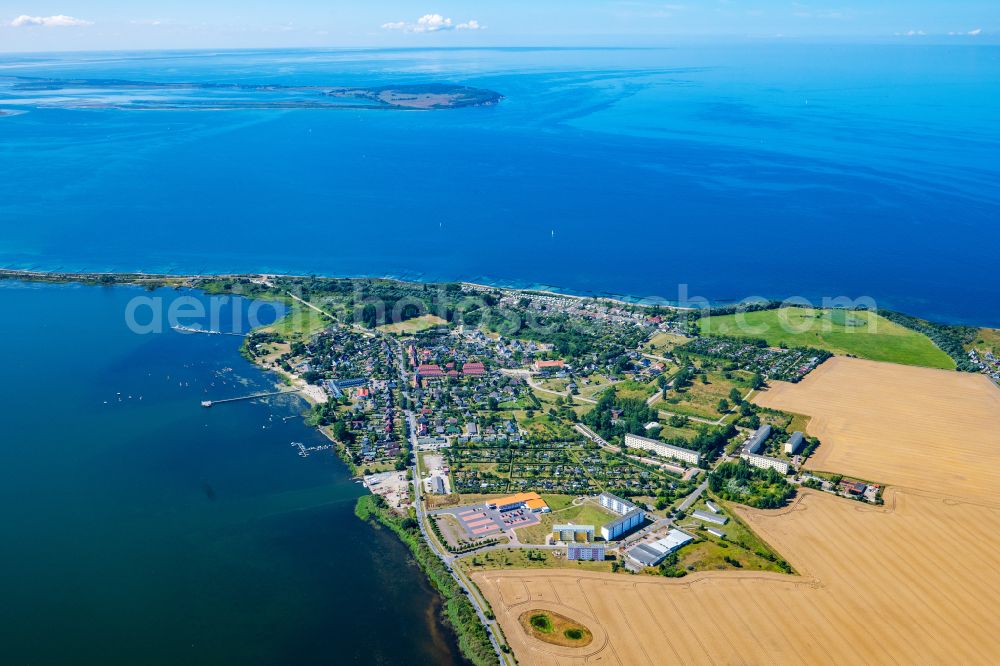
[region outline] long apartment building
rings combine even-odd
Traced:
[[[756,430],[750,437],[745,444],[745,452],[752,454],[758,454],[771,434],[772,430],[771,425],[763,425]]]
[[[617,513],[620,517],[606,524],[601,527],[601,534],[605,541],[614,540],[638,526],[645,520],[645,511],[628,501],[609,493],[604,492],[599,497],[601,506]]]
[[[626,434],[624,442],[627,447],[643,449],[657,454],[661,456],[678,460],[697,467],[700,463],[700,452],[671,445],[655,440],[631,434]]]
[[[764,469],[774,469],[783,474],[787,474],[790,468],[788,462],[778,459],[756,454],[743,452],[740,457],[748,462],[752,466]]]

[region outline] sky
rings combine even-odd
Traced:
[[[494,46],[664,46],[684,40],[830,40],[1000,43],[1000,0],[477,0],[131,0],[0,0],[0,52],[198,48]]]

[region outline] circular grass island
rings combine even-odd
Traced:
[[[555,645],[565,647],[585,647],[593,641],[593,633],[584,626],[560,614],[547,610],[529,610],[520,615],[519,622],[526,633],[539,640]]]

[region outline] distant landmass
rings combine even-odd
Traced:
[[[65,79],[22,77],[0,77],[0,101],[8,106],[36,108],[148,110],[317,109],[374,109],[433,110],[495,105],[504,98],[500,93],[490,90],[444,83],[393,85],[370,87],[306,86],[204,82],[153,82],[116,79]],[[0,111],[0,115],[11,115],[9,111]]]

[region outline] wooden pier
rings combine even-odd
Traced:
[[[225,399],[215,400],[206,400],[201,402],[201,406],[207,408],[221,404],[276,396],[290,394],[300,393],[303,389],[293,389],[290,390],[262,393]]]

